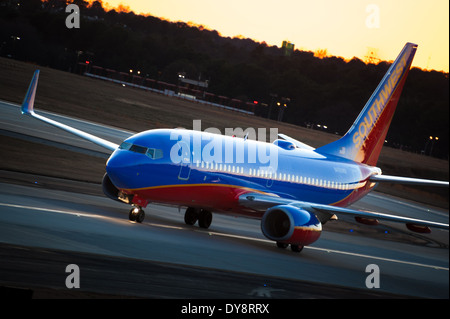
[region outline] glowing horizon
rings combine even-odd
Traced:
[[[211,0],[193,0],[189,1],[173,0],[160,1],[156,0],[143,1],[133,0],[107,0],[101,1],[106,9],[121,7],[122,11],[130,10],[137,14],[145,14],[174,22],[178,21],[216,31],[224,37],[242,37],[280,47],[284,39],[295,44],[295,49],[316,52],[326,52],[328,56],[338,56],[350,61],[354,56],[366,62],[372,51],[374,60],[390,61],[394,60],[406,42],[412,42],[419,45],[413,65],[422,69],[449,72],[449,2],[445,0],[432,0],[425,2],[418,0],[357,0],[321,1],[309,2],[297,0],[282,0],[275,2],[267,0],[229,0],[222,2]]]

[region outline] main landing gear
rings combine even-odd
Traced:
[[[145,213],[141,207],[139,206],[133,206],[129,213],[129,218],[131,221],[135,221],[141,224],[145,217]]]
[[[207,229],[211,225],[212,219],[212,213],[209,211],[202,209],[190,207],[189,206],[186,210],[184,218],[186,224],[189,225],[194,225],[198,220],[198,223],[199,227]]]
[[[301,252],[303,250],[304,246],[291,244],[291,250],[294,252]],[[284,249],[288,247],[289,245],[290,244],[279,242],[277,242],[277,247],[280,248]]]
[[[198,221],[199,227],[207,229],[211,225],[212,219],[212,213],[207,210],[190,207],[186,209],[184,219],[186,224],[190,225],[194,225]],[[145,213],[141,206],[133,206],[129,212],[129,220],[134,221],[138,223],[142,223],[145,217]]]

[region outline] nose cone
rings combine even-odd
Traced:
[[[106,164],[107,169],[108,171],[108,168],[112,169],[127,166],[127,164],[129,161],[126,156],[125,152],[119,149],[119,150],[114,151],[109,158]]]
[[[132,157],[135,154],[122,150],[116,150],[109,158],[106,164],[106,171],[112,182],[117,188],[122,189],[128,189],[133,188],[133,179],[138,175],[137,172],[138,161]]]

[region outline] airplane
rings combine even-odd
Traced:
[[[134,135],[126,139],[119,145],[35,113],[34,106],[39,70],[35,71],[21,108],[22,113],[62,129],[103,147],[112,152],[106,164],[106,172],[102,181],[103,192],[111,199],[130,204],[129,219],[141,224],[145,217],[144,209],[150,203],[155,203],[185,207],[184,222],[193,226],[197,221],[200,228],[208,228],[212,220],[212,213],[216,213],[260,219],[262,233],[280,248],[286,248],[290,245],[292,251],[299,252],[319,239],[324,224],[330,220],[336,220],[338,215],[349,215],[362,224],[375,225],[381,220],[404,223],[411,232],[430,233],[430,227],[448,230],[448,224],[387,214],[349,209],[348,206],[365,196],[379,183],[383,182],[448,187],[450,182],[384,175],[376,164],[414,56],[417,49],[417,44],[406,43],[396,60],[392,64],[349,130],[342,138],[318,148],[314,148],[283,134],[278,134],[280,138],[271,143],[195,130],[177,129],[152,129]]]

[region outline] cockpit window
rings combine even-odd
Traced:
[[[148,157],[152,159],[159,159],[163,157],[163,151],[160,149],[149,148],[133,144],[126,142],[122,142],[122,143],[119,147],[119,149],[132,151],[133,152],[141,154],[145,154]]]
[[[126,142],[122,142],[120,146],[119,145],[119,149],[127,150],[131,150],[130,149],[132,145],[131,143]]]
[[[136,145],[132,145],[130,149],[130,151],[142,154],[146,154],[147,150],[147,148],[145,147],[140,146]]]
[[[149,157],[153,159],[159,159],[163,157],[163,151],[160,149],[155,149],[149,148],[146,154]]]
[[[151,148],[147,150],[146,155],[151,158],[154,158],[154,149],[151,149]]]

